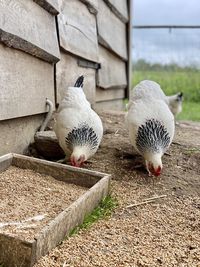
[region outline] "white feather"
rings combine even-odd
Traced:
[[[128,110],[125,119],[129,134],[130,141],[133,146],[137,152],[141,154],[144,158],[146,163],[147,171],[149,162],[150,162],[156,170],[159,166],[162,170],[162,163],[161,158],[164,153],[170,145],[172,141],[174,134],[174,117],[168,106],[168,102],[165,95],[162,90],[158,84],[152,81],[142,81],[134,88],[132,94],[131,99],[129,103]],[[148,120],[152,120],[159,121],[164,127],[166,129],[170,139],[168,147],[160,147],[159,152],[151,152],[154,150],[149,147],[149,151],[146,151],[146,147],[143,151],[137,147],[137,142],[138,130],[140,126],[144,125]],[[152,147],[153,149],[153,142]]]
[[[55,121],[54,130],[57,136],[60,145],[66,154],[72,153],[66,143],[66,138],[69,132],[76,127],[77,128],[83,123],[87,123],[91,127],[92,127],[94,131],[98,137],[98,145],[95,150],[91,150],[90,147],[84,146],[86,147],[78,148],[76,146],[76,150],[79,149],[86,157],[86,159],[90,158],[97,150],[102,138],[103,132],[103,128],[101,120],[94,110],[93,112],[90,104],[87,100],[82,88],[76,87],[69,87],[66,91],[64,98],[61,103],[59,107],[58,111],[55,117]]]
[[[177,100],[179,93],[170,96],[166,96],[162,90],[159,84],[153,81],[149,80],[144,80],[135,86],[131,93],[131,95],[129,103],[127,106],[128,110],[129,109],[133,102],[138,99],[145,97],[148,98],[153,98],[163,100],[169,107],[174,116],[175,116],[181,112],[182,110],[182,99],[178,101]]]
[[[153,81],[147,80],[143,80],[145,81],[142,81],[134,87],[134,88],[131,93],[130,101],[128,107],[128,109],[135,100],[143,98],[143,97],[148,98],[153,98],[162,100],[168,104],[168,99],[167,101],[166,96],[162,90],[159,84]]]

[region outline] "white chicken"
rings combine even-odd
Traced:
[[[160,99],[164,101],[168,104],[168,102],[166,98],[166,96],[162,90],[159,84],[153,81],[149,80],[144,80],[137,84],[132,91],[131,97],[130,98],[132,101],[133,98],[135,102],[135,100],[144,96],[147,97],[151,97],[156,99]],[[130,105],[131,103],[131,101],[130,100]]]
[[[147,81],[145,81],[140,83],[134,88],[131,100],[128,106],[128,111],[126,115],[126,123],[128,128],[130,141],[133,146],[138,153],[142,155],[145,160],[146,168],[150,175],[159,176],[162,170],[162,157],[165,152],[169,147],[172,141],[174,134],[174,117],[169,108],[166,102],[165,96],[160,87],[155,90],[151,87],[154,82],[150,81],[149,86]],[[158,94],[156,98],[155,95],[157,89]]]
[[[55,117],[55,121],[54,130],[58,139],[60,145],[64,151],[66,155],[70,154],[70,161],[73,166],[80,167],[84,162],[95,154],[98,148],[102,138],[103,134],[103,128],[101,120],[97,114],[91,109],[91,105],[87,100],[82,88],[83,84],[84,77],[80,76],[75,83],[74,87],[70,87],[66,90],[64,98],[59,106],[57,113]]]
[[[141,81],[137,86],[136,91],[134,90],[132,91],[131,100],[134,96],[134,99],[139,98],[145,94],[146,97],[152,97],[156,99],[160,99],[166,102],[174,116],[178,115],[182,110],[183,93],[181,92],[177,93],[177,94],[169,96],[166,96],[162,90],[159,84],[153,81],[149,80],[143,80],[145,81]],[[130,104],[129,104],[130,106],[131,102],[130,100]]]
[[[181,92],[178,93],[174,95],[168,96],[166,96],[168,103],[170,109],[174,116],[177,116],[182,110],[182,109],[183,93]]]

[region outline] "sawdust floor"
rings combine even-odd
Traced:
[[[124,113],[102,113],[105,131],[104,139],[98,152],[84,168],[106,172],[112,174],[112,194],[117,197],[119,205],[109,219],[100,220],[89,229],[69,238],[39,261],[36,267],[44,267],[48,266],[55,267],[91,267],[95,266],[104,267],[144,267],[148,266],[153,267],[163,266],[170,267],[200,267],[200,124],[194,123],[181,122],[177,127],[174,142],[168,152],[163,158],[164,169],[160,179],[149,177],[144,168],[140,166],[142,161],[138,155],[131,156],[132,149],[128,140],[128,136],[123,121]],[[127,206],[135,203],[139,203],[150,197],[166,195],[165,196],[147,204],[129,208]]]
[[[0,174],[0,233],[8,234],[12,236],[16,236],[25,240],[33,240],[33,239],[37,233],[61,212],[65,209],[82,194],[88,189],[82,187],[60,181],[57,180],[50,176],[38,173],[27,169],[25,170],[12,166]]]

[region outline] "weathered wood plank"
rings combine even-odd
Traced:
[[[56,66],[57,96],[57,103],[61,103],[60,102],[63,98],[65,90],[70,86],[73,86],[78,76],[83,75],[84,75],[84,85],[83,89],[89,102],[94,104],[95,98],[95,92],[96,84],[95,73],[96,73],[95,69],[87,68],[82,67],[78,66],[78,60],[77,58],[65,53],[61,53],[61,59],[59,63],[58,62]]]
[[[85,4],[77,0],[72,0],[64,1],[66,0],[61,0],[60,13],[58,16],[58,24],[59,28],[60,44],[63,49],[69,52],[79,56],[86,59],[96,62],[98,62],[98,45],[97,38],[96,19],[94,15],[89,12]]]
[[[0,156],[10,152],[21,153],[27,153],[28,147],[31,142],[33,142],[35,133],[40,125],[43,119],[43,115],[35,115],[37,116],[32,116],[24,117],[16,119],[1,121],[0,124],[0,132],[2,137],[4,137],[5,138],[0,138]]]
[[[97,75],[97,85],[102,88],[106,89],[111,88],[124,88],[128,85],[127,84],[126,63],[112,53],[111,53],[106,49],[100,45],[99,50],[99,59],[101,64],[101,68],[98,70]]]
[[[32,254],[32,252],[35,246],[36,242],[35,240],[31,242],[22,241],[14,237],[8,236],[9,235],[0,234],[0,263],[3,263],[3,266],[10,267],[18,266],[23,267],[32,267],[35,262],[35,260]]]
[[[100,111],[98,112],[103,111],[108,110],[106,111],[115,110],[124,110],[124,103],[123,99],[119,99],[115,100],[105,101],[95,103],[95,107],[94,105],[95,110]]]
[[[129,14],[130,18],[127,27],[128,36],[127,40],[128,44],[128,55],[127,72],[127,76],[128,84],[126,94],[126,98],[128,98],[129,99],[132,87],[132,24],[133,8],[133,4],[132,0],[128,0],[128,7],[130,15]]]
[[[128,16],[128,11],[127,0],[104,0],[115,14],[122,22],[127,23],[129,19]]]
[[[97,88],[96,93],[96,102],[108,101],[109,100],[123,99],[125,96],[125,90],[123,89],[110,89],[106,90],[99,88]]]
[[[127,45],[126,28],[126,24],[125,24],[118,18],[115,15],[106,4],[104,1],[99,1],[99,7],[97,15],[97,19],[98,33],[99,34],[98,39],[101,44],[106,47],[113,51],[122,58],[122,59],[127,60]]]
[[[32,0],[37,3],[46,10],[50,13],[54,15],[58,15],[59,13],[59,9],[58,0]]]
[[[12,156],[11,152],[10,154],[7,154],[1,157],[0,158],[0,172],[4,171],[5,170],[11,165],[13,156]]]
[[[49,62],[57,62],[60,56],[58,43],[56,29],[55,17],[50,14],[43,9],[37,4],[31,0],[1,0],[0,3],[1,16],[0,17],[0,41],[6,44],[7,46],[16,48],[24,51],[30,54]]]
[[[46,112],[46,98],[49,98],[54,104],[54,77],[53,72],[54,70],[52,65],[29,55],[23,52],[13,49],[5,47],[1,43],[0,48],[0,80],[1,86],[0,95],[1,105],[0,120],[8,119],[25,116],[37,114]]]
[[[89,11],[91,12],[89,13],[96,14],[97,14],[98,10],[98,0],[79,0],[82,1],[85,5],[86,3],[86,7],[87,6]]]

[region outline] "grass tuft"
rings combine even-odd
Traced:
[[[117,202],[116,198],[112,197],[113,196],[108,195],[100,202],[99,206],[94,209],[90,214],[86,216],[82,224],[74,228],[69,234],[69,236],[72,236],[76,234],[81,230],[83,229],[87,229],[94,223],[100,219],[102,219],[111,216],[111,215],[113,211],[117,206],[118,205]]]
[[[200,153],[200,149],[198,148],[190,148],[188,149],[187,149],[183,152],[186,152],[184,153],[189,155],[196,154]]]

